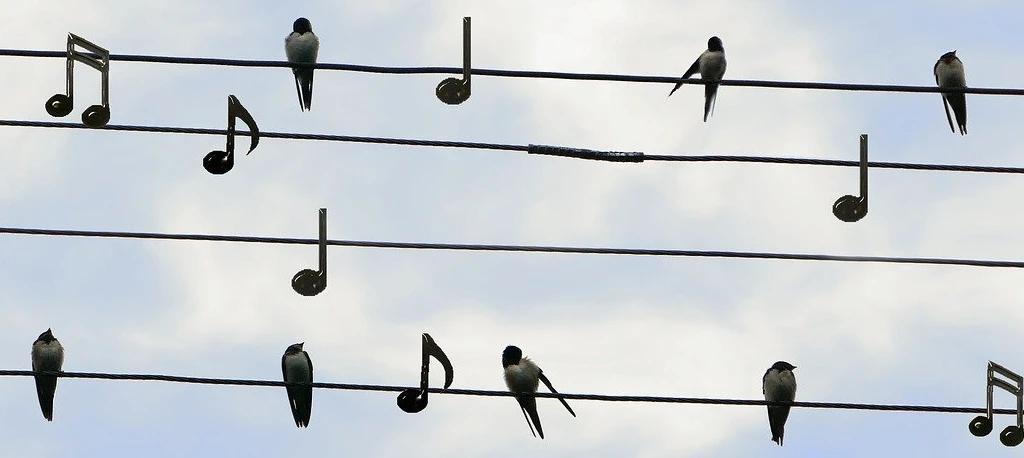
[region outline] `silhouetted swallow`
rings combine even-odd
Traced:
[[[288,35],[285,40],[285,50],[288,61],[292,63],[316,63],[319,45],[319,40],[312,30],[309,19],[300,17],[293,22],[293,32]],[[313,79],[313,68],[293,68],[301,111],[309,110],[311,106]]]
[[[308,353],[303,350],[304,342],[288,346],[281,361],[284,382],[313,382],[313,367]],[[293,418],[297,427],[307,427],[309,423],[311,414],[312,392],[312,386],[288,386],[286,389]]]
[[[767,370],[763,377],[763,391],[766,401],[773,402],[794,402],[797,385],[793,371],[796,367],[784,361],[778,361]],[[772,438],[778,445],[783,446],[784,428],[791,406],[772,406],[767,407]]]
[[[522,356],[522,351],[518,347],[509,345],[503,352],[502,361],[505,382],[510,391],[514,393],[521,393],[515,397],[520,405],[531,431],[535,437],[539,434],[542,440],[544,436],[537,408],[535,394],[541,380],[552,393],[559,394],[539,367],[528,358]],[[575,418],[576,414],[562,397],[558,396],[559,400]]]
[[[955,51],[944,53],[935,64],[933,70],[937,85],[942,88],[966,88],[966,80],[963,65]],[[943,92],[942,96],[948,123],[952,131],[956,134],[956,130],[949,112],[951,106],[955,116],[956,122],[962,136],[966,134],[967,114],[965,95],[963,92]]]
[[[682,86],[684,80],[699,72],[703,80],[710,81],[721,81],[726,70],[726,61],[724,49],[721,39],[714,35],[708,41],[708,49],[701,54],[684,74],[681,79],[670,92],[669,96]],[[706,83],[705,88],[704,123],[708,119],[709,112],[713,112],[713,107],[719,85],[715,83]]]
[[[57,372],[61,371],[64,358],[64,350],[60,343],[53,335],[49,328],[33,342],[31,354],[32,366],[32,371],[48,371]],[[43,415],[48,421],[52,421],[53,415],[53,403],[57,381],[57,376],[49,376],[35,375],[36,390]]]

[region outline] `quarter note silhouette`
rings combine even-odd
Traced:
[[[109,99],[109,51],[74,34],[69,33],[67,40],[66,71],[66,94],[56,94],[49,98],[45,105],[46,112],[54,117],[63,117],[67,115],[73,110],[74,90],[74,61],[81,62],[101,72],[101,104],[88,107],[82,114],[82,120],[85,125],[92,127],[100,127],[106,125],[110,118]],[[77,50],[76,46],[91,52],[93,54],[87,54]]]
[[[250,146],[247,155],[257,147],[259,142],[259,130],[253,118],[234,95],[228,95],[228,117],[227,130],[226,151],[212,151],[203,158],[203,166],[210,174],[223,174],[231,170],[234,164],[235,124],[235,118],[241,119],[250,129]]]
[[[461,79],[452,77],[442,80],[438,85],[435,92],[438,99],[447,104],[454,105],[460,104],[468,99],[471,93],[471,17],[464,17],[463,22],[463,76]]]
[[[419,389],[409,389],[400,393],[397,399],[398,406],[407,413],[417,413],[425,409],[428,403],[429,367],[430,357],[433,356],[443,366],[445,373],[444,389],[449,388],[453,381],[454,373],[451,363],[441,348],[437,345],[429,334],[423,332],[422,340],[421,378]]]
[[[319,221],[318,270],[304,269],[295,274],[291,282],[293,290],[299,294],[305,296],[314,296],[324,291],[327,285],[327,247],[326,243],[327,221],[327,209],[322,207],[319,211]]]
[[[1008,426],[1000,434],[1000,441],[1006,446],[1010,447],[1020,445],[1024,439],[1024,378],[1000,365],[990,361],[988,365],[987,378],[986,415],[976,417],[969,425],[969,429],[972,434],[979,437],[985,436],[993,430],[993,395],[994,387],[998,387],[1011,393],[1016,397],[1016,426]],[[1002,375],[1013,382],[1013,384],[997,377],[996,374]]]
[[[856,222],[862,219],[868,211],[868,180],[867,176],[868,172],[868,138],[867,134],[860,134],[860,196],[845,195],[836,200],[833,206],[833,214],[842,221],[847,222]]]

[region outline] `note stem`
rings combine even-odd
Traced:
[[[319,208],[319,244],[318,251],[319,259],[318,274],[326,283],[327,267],[327,208]]]
[[[868,134],[860,134],[860,196],[864,203],[865,208],[867,204],[868,186]]]
[[[465,88],[468,91],[470,87],[471,71],[471,17],[464,17],[463,28],[464,61],[463,63],[464,71],[463,76]]]
[[[233,95],[228,95],[228,112],[226,146],[226,152],[228,156],[233,156],[234,151],[235,129],[236,129],[234,104],[237,103]]]
[[[73,39],[74,35],[70,34],[67,43],[66,75],[67,80],[66,83],[66,94],[73,102],[73,83],[74,79],[73,75],[74,71],[74,61],[73,57],[74,49],[74,43]]]
[[[421,376],[420,387],[425,397],[427,395],[429,384],[429,362],[430,360],[429,343],[425,334],[422,338],[421,365]]]

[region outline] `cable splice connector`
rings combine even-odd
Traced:
[[[644,153],[640,152],[623,152],[603,151],[555,146],[530,144],[528,147],[528,154],[532,154],[567,157],[582,159],[607,161],[612,162],[642,162],[645,160]]]

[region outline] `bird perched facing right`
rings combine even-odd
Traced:
[[[310,21],[304,17],[300,17],[293,22],[293,32],[288,35],[285,40],[285,48],[287,60],[292,63],[303,63],[314,64],[317,60],[319,41],[317,36],[313,33]],[[311,109],[311,103],[313,80],[313,68],[293,68],[300,105],[300,110],[305,111]]]
[[[61,344],[53,335],[51,329],[46,330],[33,343],[31,353],[32,371],[60,372],[64,359],[64,350]],[[53,403],[57,381],[57,376],[34,375],[38,399],[43,415],[48,421],[52,421],[53,415]]]
[[[966,79],[963,65],[954,50],[943,54],[933,66],[933,72],[938,86],[942,88],[966,88]],[[942,92],[943,102],[947,120],[952,131],[956,133],[949,111],[951,107],[961,134],[966,135],[967,114],[965,94],[961,92]]]
[[[558,394],[540,368],[528,358],[523,356],[520,348],[510,345],[503,351],[502,360],[505,382],[510,391],[517,394],[516,398],[532,432],[536,426],[535,437],[538,433],[542,440],[544,435],[538,413],[535,394],[541,381],[545,384],[552,393]],[[568,411],[575,417],[575,413],[563,398],[559,396],[559,400]]]
[[[698,57],[670,92],[669,96],[682,86],[684,80],[699,72],[703,80],[710,81],[722,81],[727,65],[723,44],[719,37],[713,36],[708,41],[708,49]],[[705,85],[704,123],[706,122],[709,114],[713,109],[717,94],[718,84],[712,82]]]
[[[792,370],[797,367],[783,361],[776,361],[766,372],[763,377],[763,393],[767,402],[794,402],[797,385]],[[772,440],[782,447],[783,444],[784,428],[791,406],[772,406],[767,406],[770,426],[772,434]]]

